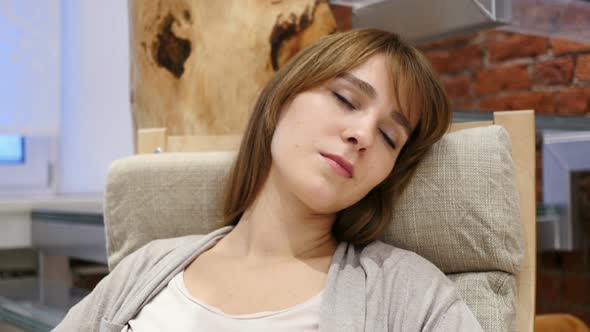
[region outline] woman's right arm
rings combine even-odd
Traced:
[[[109,317],[118,312],[130,293],[137,285],[139,276],[143,274],[140,270],[144,270],[150,266],[149,260],[151,255],[149,249],[153,243],[152,241],[126,257],[105,277],[96,286],[91,293],[70,309],[63,320],[53,331],[61,332],[82,331],[120,331],[123,326],[111,323]]]
[[[109,274],[95,287],[93,291],[69,310],[65,317],[53,331],[61,332],[72,331],[100,331],[100,325],[106,309],[104,306],[105,304],[105,297],[108,297],[108,291],[110,280],[112,276]]]

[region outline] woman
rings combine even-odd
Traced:
[[[407,183],[416,165],[432,144],[444,134],[450,123],[448,100],[432,69],[418,52],[391,33],[366,28],[328,36],[302,51],[268,83],[256,103],[228,182],[224,212],[227,226],[205,236],[194,235],[180,238],[154,241],[125,258],[95,289],[88,297],[72,308],[57,330],[152,331],[172,330],[185,331],[478,331],[482,329],[448,279],[434,266],[416,254],[387,245],[377,240],[391,219],[393,202]]]

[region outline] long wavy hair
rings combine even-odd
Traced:
[[[360,29],[326,36],[302,50],[273,77],[261,92],[254,106],[238,153],[229,175],[225,189],[223,217],[224,225],[236,225],[244,212],[254,201],[269,173],[272,161],[270,149],[272,139],[279,117],[279,112],[286,101],[298,94],[313,88],[363,63],[371,56],[379,53],[386,54],[386,61],[396,100],[400,101],[400,93],[404,93],[405,105],[398,105],[403,114],[417,114],[418,120],[408,140],[402,149],[390,174],[357,203],[338,212],[332,231],[337,241],[347,241],[361,247],[379,238],[390,222],[395,201],[407,185],[417,165],[432,145],[448,130],[451,120],[449,101],[443,87],[431,66],[421,53],[394,33],[373,29]]]

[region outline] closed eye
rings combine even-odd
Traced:
[[[395,150],[396,149],[396,145],[394,141],[382,131],[380,130],[381,133],[383,137],[387,143],[391,148]]]
[[[332,93],[336,99],[350,109],[356,110],[356,107],[344,97],[341,95],[335,92],[332,92]]]
[[[345,105],[348,109],[356,110],[356,107],[344,97],[338,93],[332,91],[333,96],[341,103]],[[381,133],[386,142],[391,148],[395,150],[396,149],[396,145],[394,141],[387,136],[387,134],[381,130],[380,131]]]

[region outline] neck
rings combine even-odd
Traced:
[[[332,256],[337,246],[337,242],[332,235],[332,226],[336,218],[336,214],[321,214],[312,212],[293,195],[282,191],[270,179],[265,184],[254,203],[245,211],[236,227],[220,241],[217,249],[232,256],[242,256],[249,259],[281,260],[294,259],[307,259]]]

